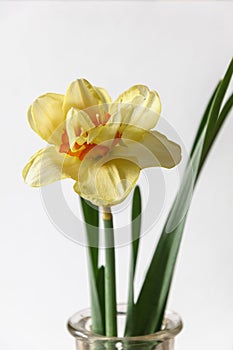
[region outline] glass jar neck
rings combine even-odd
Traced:
[[[123,337],[125,336],[113,337],[107,337],[93,333],[91,329],[91,321],[90,310],[86,309],[77,313],[70,318],[68,322],[68,328],[71,334],[75,337],[77,350],[85,350],[116,349],[121,350],[125,349],[130,350],[144,349],[145,350],[174,350],[174,337],[182,330],[182,322],[178,314],[168,311],[165,314],[162,330],[159,332],[143,336]],[[119,328],[123,330],[123,325],[125,321],[126,313],[126,305],[120,304],[118,307],[118,320]]]

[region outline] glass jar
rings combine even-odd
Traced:
[[[170,311],[166,311],[162,330],[156,333],[143,336],[123,337],[124,336],[114,337],[109,337],[96,334],[91,331],[91,323],[90,310],[86,309],[77,313],[70,318],[68,322],[68,327],[69,331],[75,338],[77,350],[100,350],[105,349],[110,350],[114,349],[123,350],[125,349],[130,350],[174,350],[174,337],[182,330],[182,322],[178,314]],[[119,333],[123,333],[126,314],[126,305],[118,305],[118,312],[117,316]]]

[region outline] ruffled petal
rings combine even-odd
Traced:
[[[61,144],[61,137],[64,126],[65,117],[63,113],[62,107],[64,99],[64,95],[52,93],[48,93],[37,98],[29,108],[28,113],[28,120],[31,127],[36,133],[49,143],[57,145]]]
[[[108,144],[111,145],[114,141],[117,134],[119,132],[118,138],[120,136],[121,116],[122,115],[118,112],[110,116],[106,124],[102,125],[99,125],[97,129],[95,130],[90,130],[89,135],[90,141],[96,143],[96,144],[100,144],[104,142],[109,141]]]
[[[141,85],[135,85],[120,95],[113,104],[111,108],[111,113],[115,112],[116,109],[121,110],[122,116],[122,122],[127,129],[128,124],[147,130],[154,128],[159,118],[161,110],[161,104],[159,96],[156,91],[150,91],[147,86]]]
[[[170,140],[164,135],[156,131],[144,133],[142,140],[139,142],[123,139],[124,146],[118,145],[113,149],[112,154],[113,157],[120,157],[125,159],[136,163],[141,169],[151,167],[158,167],[171,168],[175,166],[180,162],[181,158],[181,149],[179,145],[174,142]]]
[[[93,106],[101,104],[105,104],[108,99],[107,94],[104,89],[96,88],[89,83],[86,79],[78,79],[70,84],[66,92],[63,107],[65,115],[69,110],[72,107],[82,110]]]
[[[81,145],[86,142],[87,142],[88,132],[90,130],[95,128],[95,124],[92,121],[91,117],[84,111],[73,108],[71,108],[68,113],[67,115],[66,126],[66,130],[68,137],[70,147],[73,151],[77,142],[80,146]]]
[[[72,157],[58,152],[56,147],[52,146],[43,149],[38,152],[33,156],[31,158],[28,163],[23,170],[23,175],[25,182],[29,185],[33,187],[39,187],[44,186],[59,180],[66,178],[78,179],[78,171],[80,163],[77,157]]]
[[[78,150],[77,149],[77,144],[81,146],[83,143],[92,144],[90,143],[100,144],[106,141],[110,141],[108,144],[109,148],[114,141],[121,124],[121,117],[120,113],[116,113],[113,115],[106,118],[104,112],[99,109],[98,112],[100,113],[93,113],[93,109],[91,108],[85,110],[79,110],[71,107],[67,115],[66,127],[66,131],[68,136],[70,148],[74,151]],[[96,119],[96,115],[99,117]],[[104,122],[106,119],[106,123]]]
[[[97,163],[90,159],[84,161],[79,170],[79,177],[78,182],[75,182],[74,189],[79,195],[95,204],[99,206],[113,206],[123,201],[129,194],[135,185],[140,173],[140,168],[130,161],[123,159],[113,159],[109,160],[104,163],[98,162]]]

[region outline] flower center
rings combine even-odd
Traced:
[[[96,125],[94,126],[102,125],[106,125],[106,124],[111,116],[109,113],[105,112],[104,113],[103,115],[98,113],[94,113],[94,116],[90,116],[92,120],[92,122]]]
[[[91,154],[94,159],[105,156],[110,150],[112,148],[118,143],[120,138],[121,138],[121,133],[117,132],[111,146],[109,147],[103,145],[99,145],[94,143],[88,144],[86,141],[84,144],[80,145],[77,143],[75,143],[74,148],[76,150],[71,150],[70,148],[68,136],[66,130],[64,130],[62,137],[62,142],[60,146],[59,151],[61,153],[65,153],[71,156],[77,157],[78,159],[82,161],[87,154],[92,150],[92,154]]]

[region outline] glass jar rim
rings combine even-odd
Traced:
[[[179,315],[175,312],[170,310],[166,310],[163,325],[163,329],[155,333],[147,334],[149,335],[118,337],[110,337],[94,333],[86,328],[87,324],[91,319],[91,309],[84,309],[74,314],[68,321],[67,326],[70,333],[75,337],[91,340],[89,341],[130,341],[157,341],[162,342],[170,339],[175,337],[182,330],[183,326],[182,320]],[[126,313],[126,304],[118,304],[117,308],[118,316],[124,316]]]

